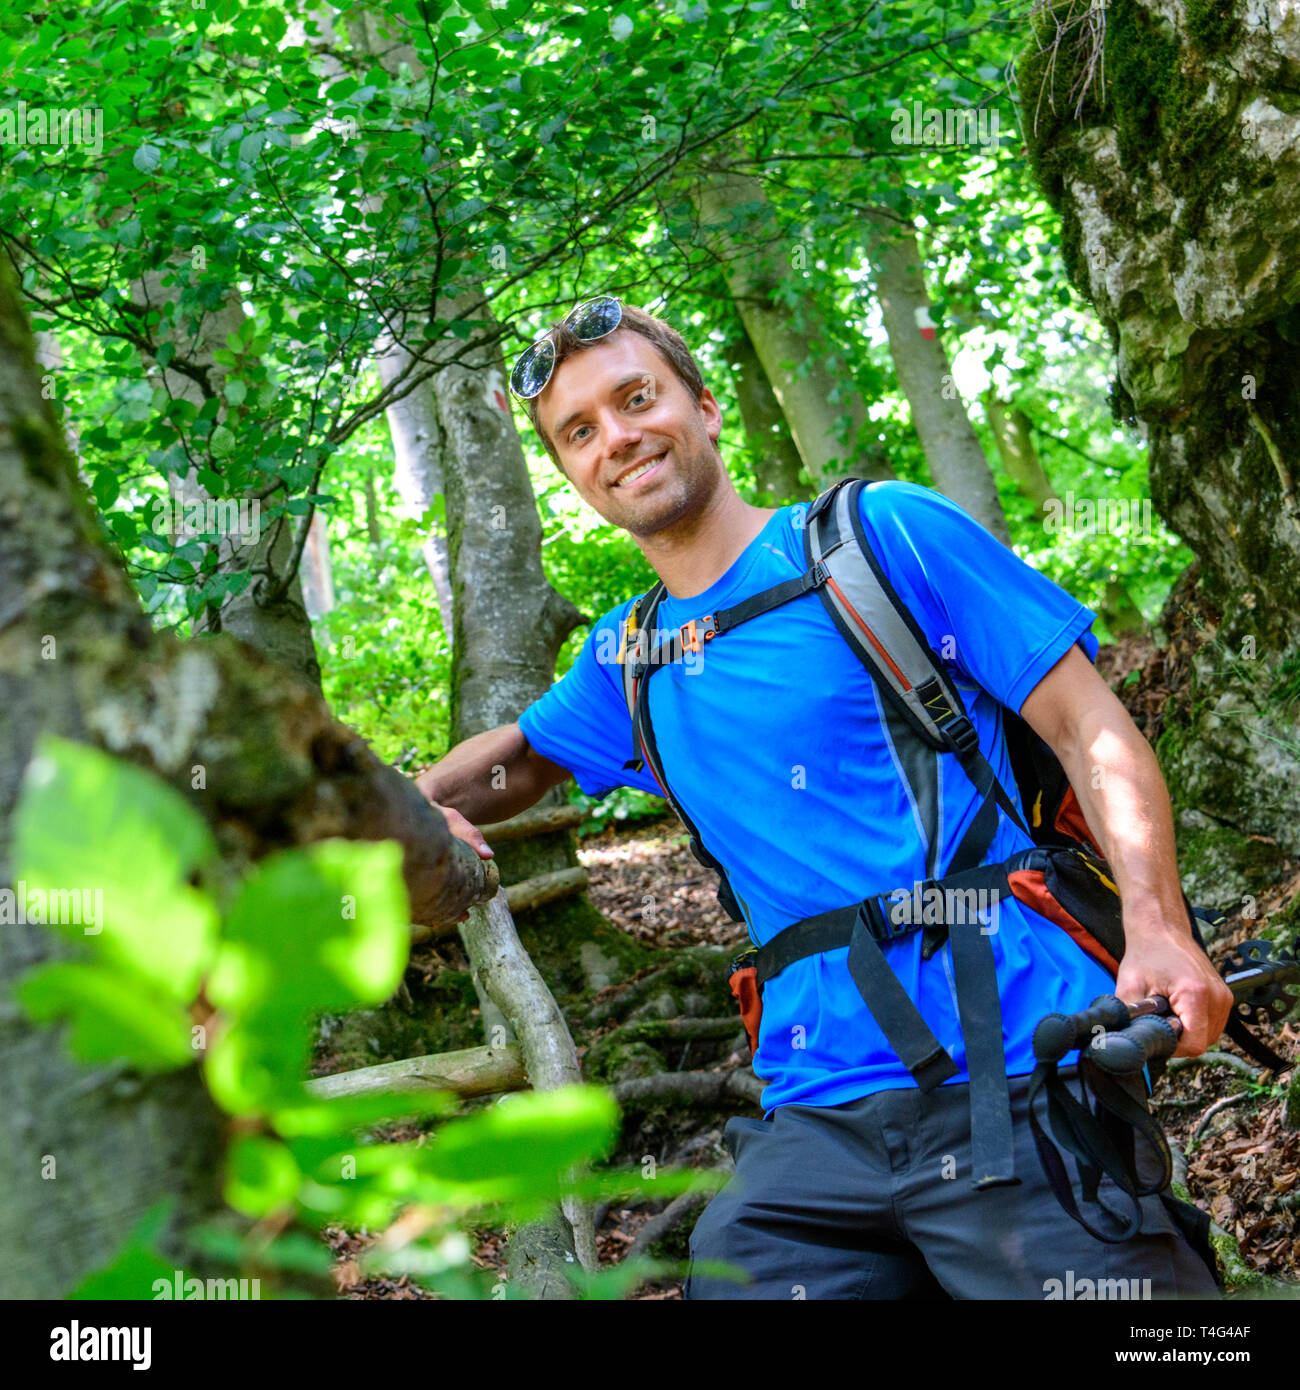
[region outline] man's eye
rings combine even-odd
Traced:
[[[590,428],[586,426],[580,426],[571,433],[571,441],[578,443],[579,439],[580,431]]]
[[[628,404],[631,405],[635,404],[639,400],[643,400],[647,399],[644,392],[637,392],[629,399]]]

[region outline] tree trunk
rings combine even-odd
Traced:
[[[512,722],[551,685],[558,651],[569,633],[588,620],[548,583],[541,564],[541,525],[526,458],[506,393],[506,371],[500,342],[492,342],[492,311],[477,286],[450,297],[435,283],[429,292],[436,320],[470,307],[467,317],[490,326],[471,333],[464,358],[438,372],[389,412],[395,442],[402,440],[398,477],[423,498],[440,489],[445,499],[447,585],[440,586],[440,602],[452,651],[449,740],[452,746],[477,733]],[[543,994],[549,1003],[521,1039],[526,1059],[541,1046],[572,1059],[573,1080],[579,1079],[577,1056],[563,1014],[516,935],[504,893],[493,903],[496,933],[469,930],[490,920],[473,914],[463,933],[481,1000],[485,1028],[507,1022],[506,1039]],[[589,1208],[568,1200],[550,1218],[510,1233],[510,1274],[537,1298],[573,1297],[574,1289],[563,1277],[562,1264],[573,1258],[594,1271],[596,1252]],[[497,857],[504,883],[578,868],[572,833],[564,830],[506,845]],[[402,41],[400,25],[372,10],[349,15],[349,29],[357,45],[391,73],[404,63],[418,79],[424,72],[414,51]],[[413,360],[402,346],[389,342],[379,361],[389,382]],[[554,1069],[538,1069],[529,1061],[529,1077],[538,1089],[563,1084]],[[556,786],[541,799],[542,806],[562,805],[565,793]],[[484,943],[501,944],[506,957],[486,959]],[[600,916],[584,901],[578,919]],[[519,993],[519,981],[530,980],[533,989]],[[507,982],[495,987],[488,976]]]
[[[842,369],[832,360],[811,354],[810,345],[826,339],[822,307],[804,295],[796,317],[773,293],[790,273],[791,239],[781,231],[758,179],[723,168],[701,170],[691,184],[704,239],[714,248],[722,263],[722,270],[755,351],[784,414],[807,473],[818,492],[845,476],[893,477],[885,462],[859,450],[857,440],[867,409]],[[758,205],[758,209],[737,227],[734,209],[741,204]],[[841,442],[836,429],[838,419],[848,416],[847,442]]]
[[[989,388],[984,397],[985,411],[1004,469],[1034,506],[1040,518],[1050,503],[1064,504],[1043,467],[1033,440],[1031,422],[1022,409],[1010,408],[999,399],[995,389]],[[1147,631],[1147,623],[1122,580],[1112,578],[1107,580],[1101,614],[1113,639],[1132,632],[1143,633]]]
[[[746,435],[758,455],[754,475],[760,492],[758,505],[777,506],[808,498],[810,486],[801,480],[803,463],[781,408],[742,321],[737,341],[727,351],[734,368],[733,383]]]
[[[1004,544],[1010,546],[1010,535],[991,470],[955,385],[945,348],[932,322],[931,306],[914,229],[879,219],[870,251],[876,288],[899,386],[908,400],[912,422],[920,440],[936,489],[960,506]]]
[[[302,555],[300,571],[304,607],[309,619],[314,621],[331,611],[335,605],[329,537],[325,513],[318,509],[313,515]]]
[[[404,846],[407,884],[416,918],[447,930],[472,902],[496,890],[496,880],[398,773],[381,765],[352,732],[334,722],[313,689],[228,636],[188,646],[151,631],[117,557],[107,547],[49,404],[41,398],[33,342],[8,262],[0,258],[0,833],[0,884],[11,886],[12,815],[37,737],[46,731],[99,746],[151,769],[181,791],[212,824],[227,871],[233,876],[263,852],[334,835],[371,840],[396,837]],[[25,970],[67,951],[59,937],[37,925],[6,926],[0,958],[0,1096],[0,1184],[6,1196],[0,1207],[0,1297],[57,1298],[114,1255],[144,1212],[165,1196],[177,1201],[162,1246],[176,1261],[203,1268],[184,1233],[221,1207],[217,1180],[226,1127],[194,1067],[150,1081],[76,1066],[49,1029],[27,1024],[9,994]],[[206,791],[191,791],[192,768],[206,769]]]
[[[1157,746],[1175,805],[1185,884],[1225,902],[1235,891],[1254,892],[1283,856],[1300,854],[1300,752],[1295,723],[1296,670],[1300,668],[1300,525],[1294,473],[1300,453],[1300,377],[1295,370],[1300,333],[1300,123],[1294,96],[1300,57],[1289,7],[1280,0],[1262,0],[1247,22],[1238,7],[1118,0],[1105,10],[1104,45],[1098,53],[1098,25],[1057,31],[1051,10],[1037,15],[1034,40],[1017,67],[1032,165],[1062,218],[1062,247],[1072,280],[1105,322],[1117,351],[1116,409],[1147,427],[1153,506],[1199,556],[1199,567],[1171,600],[1163,624],[1183,634],[1178,657],[1187,667]]]
[[[219,629],[247,641],[271,659],[301,674],[319,688],[320,674],[310,622],[303,602],[292,518],[284,516],[261,524],[256,539],[226,537],[220,541],[218,573],[269,568],[270,573],[255,577],[242,593],[228,596],[221,606]],[[245,317],[237,291],[232,293],[217,311],[204,313],[198,324],[161,336],[175,348],[174,360],[186,360],[206,375],[209,394],[221,396],[227,372],[212,359],[213,350],[225,348],[227,336],[242,327]],[[150,272],[132,288],[135,295],[154,310],[179,298],[179,279],[188,273],[185,261],[163,270]],[[193,378],[169,365],[160,375],[171,397],[188,400],[199,410],[205,403],[205,392]],[[174,504],[209,500],[194,470],[171,474],[168,480]],[[251,504],[260,488],[253,488],[244,500]],[[223,407],[217,419],[224,421],[228,411]],[[199,627],[211,628],[211,620],[206,618]],[[299,527],[309,524],[305,518],[298,518]],[[164,276],[174,282],[164,287]]]
[[[432,378],[389,406],[385,412],[394,451],[393,480],[408,516],[421,519],[444,491],[440,462],[443,445],[437,420],[437,406]],[[431,577],[445,633],[450,644],[454,626],[454,614],[445,519],[434,516],[421,546],[422,558]],[[400,344],[390,339],[381,345],[375,359],[381,382],[386,388],[410,369],[414,359]]]

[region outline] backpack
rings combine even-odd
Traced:
[[[1001,707],[1016,795],[1008,796],[985,757],[959,692],[881,567],[861,523],[858,495],[869,482],[849,477],[827,489],[809,507],[803,532],[807,571],[724,609],[692,619],[651,646],[655,614],[667,590],[660,582],[635,601],[625,622],[618,657],[633,733],[633,754],[623,767],[638,771],[647,765],[670,806],[685,825],[695,859],[718,873],[718,899],[733,921],[744,919],[724,866],[708,851],[687,812],[673,795],[655,743],[647,696],[650,677],[659,667],[705,647],[742,623],[813,591],[879,688],[897,760],[929,834],[926,882],[897,888],[791,924],[761,947],[752,947],[733,960],[728,977],[753,1051],[757,1051],[763,987],[793,960],[849,945],[848,970],[886,1038],[924,1092],[958,1072],[888,965],[879,947],[912,931],[923,930],[923,959],[951,943],[960,1024],[966,1047],[971,1088],[973,1181],[977,1188],[1015,1184],[1008,1089],[994,957],[988,935],[967,922],[930,921],[905,907],[910,902],[970,903],[969,891],[1014,897],[1061,929],[1114,976],[1125,944],[1118,888],[1057,756],[1016,711]],[[980,792],[982,804],[946,869],[936,863],[940,757],[954,757]],[[997,831],[999,812],[1008,815],[1034,843],[999,865],[982,864]],[[1227,1032],[1262,1061],[1261,1047],[1234,1013]],[[1184,897],[1195,939],[1202,944],[1195,911]]]

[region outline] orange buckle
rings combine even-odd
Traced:
[[[680,630],[680,638],[684,651],[696,652],[701,650],[703,643],[713,638],[717,632],[714,615],[710,614],[701,619],[688,621]]]

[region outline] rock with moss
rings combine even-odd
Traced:
[[[1300,500],[1293,468],[1300,455],[1300,376],[1294,371],[1300,328],[1300,24],[1281,0],[1113,0],[1080,24],[1077,6],[1065,1],[1036,9],[1033,41],[1017,66],[1030,162],[1060,217],[1063,253],[1072,282],[1095,307],[1115,346],[1117,381],[1112,395],[1117,417],[1142,426],[1148,439],[1152,498],[1157,512],[1198,555],[1197,582],[1187,601],[1208,615],[1157,749],[1178,816],[1180,859],[1196,896],[1232,898],[1259,891],[1300,848]]]

